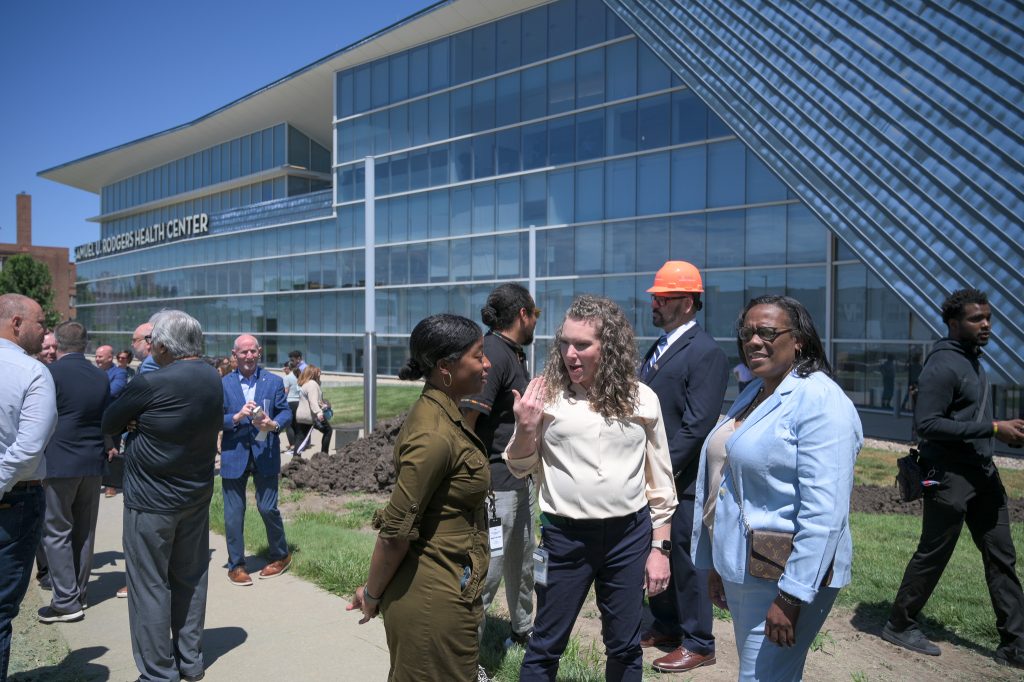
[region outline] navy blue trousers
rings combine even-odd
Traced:
[[[250,473],[248,469],[239,479],[222,479],[226,538],[228,553],[228,570],[245,565],[244,524],[246,501],[245,493]],[[288,553],[288,547],[285,535],[282,517],[278,509],[278,475],[265,476],[257,472],[252,472],[254,482],[257,507],[266,528],[268,547],[268,560],[272,562],[284,558]]]
[[[590,589],[594,584],[598,608],[602,617],[602,633],[607,655],[606,680],[641,680],[643,667],[640,632],[646,560],[651,550],[652,528],[649,510],[645,507],[637,513],[614,519],[577,521],[545,514],[541,518],[542,545],[550,554],[547,586],[537,585],[537,615],[520,674],[520,681],[555,680],[560,658],[566,649],[573,626]]]
[[[671,543],[671,573],[667,590],[648,599],[649,604],[654,620],[653,628],[664,635],[679,636],[684,647],[690,651],[705,656],[715,654],[715,643],[712,627],[713,619],[712,606],[708,589],[708,571],[696,569],[690,555],[691,536],[695,503],[692,495],[679,494],[679,503],[672,520]]]
[[[40,541],[45,504],[42,487],[12,490],[0,497],[0,682],[7,679],[12,632],[12,622],[18,614],[30,581],[34,556]]]

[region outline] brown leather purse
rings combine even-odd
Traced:
[[[748,570],[751,576],[768,580],[777,581],[781,578],[793,548],[794,533],[785,532],[749,529],[750,537],[750,545],[748,559]]]

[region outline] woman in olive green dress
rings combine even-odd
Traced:
[[[417,324],[410,338],[410,358],[399,374],[401,379],[425,379],[425,388],[406,419],[394,447],[397,479],[389,504],[373,518],[379,532],[365,585],[357,589],[349,610],[360,609],[365,623],[379,612],[383,615],[391,662],[389,681],[438,680],[467,682],[477,679],[478,661],[477,627],[483,615],[481,593],[489,558],[488,534],[484,504],[491,480],[484,446],[473,431],[464,424],[459,408],[460,398],[481,392],[490,365],[483,353],[481,329],[472,321],[460,316],[445,314],[428,317]]]

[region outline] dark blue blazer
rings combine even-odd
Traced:
[[[55,384],[58,419],[55,433],[45,449],[46,478],[64,478],[102,475],[106,459],[105,450],[114,443],[105,441],[101,429],[101,422],[104,410],[111,401],[108,374],[88,361],[82,353],[68,353],[48,366]]]
[[[659,396],[678,493],[682,495],[694,495],[701,448],[705,439],[717,422],[722,409],[729,376],[728,360],[725,353],[711,335],[698,324],[693,325],[663,353],[644,381]],[[656,342],[644,356],[640,371],[656,348]]]
[[[236,370],[223,377],[224,411],[220,474],[223,478],[232,479],[240,478],[245,472],[251,454],[254,460],[257,472],[263,475],[278,475],[281,469],[280,440],[278,434],[270,433],[264,441],[257,441],[259,431],[247,418],[235,424],[232,418],[246,402],[240,383],[240,374]],[[254,400],[257,404],[267,407],[268,414],[283,429],[291,422],[293,417],[287,402],[287,393],[281,378],[259,367],[256,371],[256,386]]]

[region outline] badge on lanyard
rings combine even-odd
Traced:
[[[547,549],[540,547],[533,551],[534,580],[536,585],[547,586],[548,582],[548,573],[549,553]]]
[[[503,553],[503,539],[502,522],[496,513],[496,504],[493,491],[488,491],[488,508],[489,512],[488,517],[489,535],[490,553],[491,557],[500,557]]]

